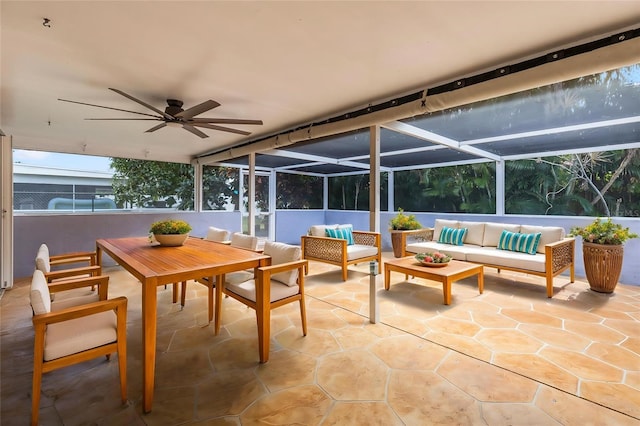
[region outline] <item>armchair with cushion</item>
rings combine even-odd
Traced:
[[[33,312],[34,338],[34,360],[32,390],[32,406],[31,425],[38,425],[40,395],[43,374],[54,370],[89,360],[104,355],[109,359],[112,352],[118,352],[121,399],[124,404],[127,396],[126,379],[126,322],[127,298],[121,297],[107,300],[108,276],[93,277],[76,280],[67,280],[49,284],[41,270],[35,270],[31,285],[30,300]],[[89,285],[98,285],[98,301],[87,302],[82,298],[67,298],[62,302],[52,302],[50,292],[58,292]]]
[[[255,251],[261,251],[260,242],[258,237],[247,235],[240,233],[235,233],[231,235],[230,246]],[[216,287],[216,277],[203,277],[195,281],[205,286],[208,288],[208,319],[210,323],[213,320],[214,312],[214,290]],[[253,271],[239,271],[230,273],[225,276],[226,282],[242,282],[253,278]],[[183,307],[185,302],[185,298],[186,282],[182,282],[182,297],[181,302]],[[208,236],[213,235],[218,237],[222,237],[222,233],[213,231],[209,228]],[[223,231],[227,233],[223,240],[218,240],[218,242],[226,242],[228,237],[228,231]]]
[[[47,245],[43,243],[39,248],[36,255],[35,263],[37,269],[43,272],[48,282],[52,282],[56,280],[82,276],[96,276],[101,274],[101,267],[97,265],[96,252],[75,252],[56,255],[51,256]],[[53,270],[56,266],[77,264],[84,263],[85,265],[78,267],[63,269]]]
[[[202,239],[209,241],[224,243],[228,243],[229,231],[217,227],[209,226],[206,236]],[[209,323],[213,317],[213,288],[215,288],[215,282],[210,285],[210,279],[207,277],[194,281],[197,283],[207,286],[209,289]],[[184,307],[186,300],[186,292],[187,282],[183,281],[181,284],[181,306]],[[175,282],[173,285],[174,293],[173,298],[174,304],[177,300],[177,286]]]
[[[301,237],[302,258],[331,264],[341,267],[343,282],[348,279],[347,265],[374,260],[381,264],[381,233],[365,231],[354,231],[352,225],[315,225],[310,228],[307,235]],[[308,274],[308,265],[304,271]]]
[[[216,316],[215,333],[219,333],[221,321],[221,309],[222,293],[256,310],[259,347],[259,357],[261,363],[267,362],[269,357],[270,329],[270,313],[272,309],[290,303],[298,301],[300,305],[300,311],[303,335],[307,334],[306,316],[304,294],[304,268],[307,264],[307,260],[301,260],[301,251],[299,247],[287,244],[267,241],[264,247],[264,254],[271,256],[271,265],[257,268],[255,278],[244,282],[234,283],[224,280],[224,285],[218,287],[216,291]]]

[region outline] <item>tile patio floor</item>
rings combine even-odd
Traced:
[[[619,285],[612,296],[591,292],[583,280],[570,285],[566,276],[556,277],[554,299],[546,298],[543,278],[485,269],[485,293],[479,296],[475,277],[454,284],[452,305],[443,305],[441,285],[421,279],[404,280],[404,275],[393,273],[391,290],[383,290],[383,275],[377,276],[380,323],[369,323],[368,265],[351,266],[347,283],[341,281],[339,268],[312,262],[306,284],[309,335],[302,337],[297,303],[273,311],[271,357],[267,364],[259,365],[254,311],[227,297],[223,302],[223,327],[219,336],[213,335],[213,324],[207,325],[206,288],[190,282],[184,311],[171,302],[171,289],[159,288],[156,387],[153,411],[145,416],[141,411],[141,327],[139,283],[120,267],[108,268],[111,295],[129,297],[128,336],[128,365],[129,405],[120,406],[116,360],[99,359],[44,375],[40,417],[42,425],[251,425],[255,424],[382,425],[640,425],[640,286]],[[0,424],[21,426],[29,422],[33,340],[27,280],[23,280],[1,298],[1,401]]]

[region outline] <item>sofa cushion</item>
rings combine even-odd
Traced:
[[[347,245],[353,245],[354,243],[353,230],[351,224],[346,226],[340,226],[334,229],[332,228],[326,228],[325,231],[327,237],[334,238],[343,239],[347,240]]]
[[[448,220],[442,219],[436,219],[435,221],[433,237],[432,236],[433,241],[438,241],[439,239],[442,228],[446,226],[447,227],[457,229],[455,228],[459,228],[459,221]]]
[[[374,246],[354,244],[354,245],[347,246],[347,260],[350,261],[362,258],[376,256],[378,255],[378,248]]]
[[[458,224],[460,228],[467,228],[467,232],[464,238],[464,244],[471,244],[475,245],[482,246],[484,236],[485,222],[474,222],[462,221]]]
[[[464,238],[468,229],[462,228],[456,229],[444,226],[441,231],[438,241],[439,243],[455,245],[460,246],[464,244]]]
[[[536,254],[537,248],[541,237],[541,233],[534,233],[528,234],[516,233],[504,230],[501,235],[497,248],[501,250],[515,251],[533,255]]]
[[[520,224],[512,224],[498,223],[486,222],[485,225],[484,236],[482,246],[497,247],[499,240],[503,230],[506,230],[512,232],[520,232]]]
[[[542,226],[538,226],[522,225],[520,231],[522,233],[541,233],[541,237],[538,245],[537,252],[540,253],[546,252],[544,246],[551,243],[555,242],[560,241],[565,238],[565,232],[564,228],[560,227]]]
[[[335,229],[340,225],[336,224],[333,224],[335,225],[314,225],[309,228],[308,235],[311,236],[322,237],[326,237],[326,230],[327,228],[331,228]]]
[[[481,246],[465,244],[461,246],[448,245],[432,241],[425,242],[418,242],[407,245],[406,250],[411,253],[421,253],[438,251],[448,255],[454,259],[463,261],[467,260],[468,254],[483,249]]]
[[[482,247],[482,249],[469,252],[466,260],[471,262],[497,266],[501,266],[507,268],[515,268],[524,270],[528,270],[545,273],[545,256],[542,254],[531,255],[524,253],[500,250],[496,248],[486,247]]]

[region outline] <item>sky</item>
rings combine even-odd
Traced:
[[[110,157],[103,157],[83,155],[55,153],[40,151],[34,151],[13,149],[13,163],[69,169],[76,170],[100,172],[107,172],[112,171],[110,168]]]

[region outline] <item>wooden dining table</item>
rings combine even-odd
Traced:
[[[167,247],[149,241],[149,237],[132,237],[130,238],[98,239],[96,243],[97,262],[102,267],[102,252],[106,253],[140,281],[142,289],[143,409],[145,413],[151,412],[154,393],[157,320],[157,286],[207,277],[212,280],[217,279],[227,273],[270,265],[272,259],[264,254],[194,237],[189,237],[183,246]],[[215,318],[216,325],[220,322],[217,314]]]

